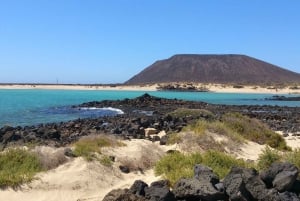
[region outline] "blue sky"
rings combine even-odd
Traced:
[[[17,82],[58,83],[122,83],[156,61],[168,58],[175,54],[187,53],[200,54],[245,54],[291,70],[300,73],[300,0],[189,0],[185,1],[181,0],[18,0],[0,0],[0,83]]]

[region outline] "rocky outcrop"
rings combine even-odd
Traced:
[[[298,168],[294,165],[289,163],[273,163],[268,170],[262,172],[261,174],[261,178],[266,184],[269,188],[272,187],[279,191],[280,192],[287,191],[291,190],[296,180],[299,173],[299,172]]]
[[[144,95],[134,99],[127,99],[116,101],[104,101],[98,102],[96,101],[82,104],[74,107],[76,108],[87,107],[112,107],[122,109],[126,114],[114,116],[109,116],[98,118],[79,119],[66,122],[42,124],[38,125],[21,127],[15,127],[5,126],[0,129],[0,148],[3,148],[9,144],[22,144],[27,143],[44,144],[54,146],[63,146],[71,143],[77,140],[83,136],[102,133],[118,135],[126,139],[131,138],[146,138],[145,134],[149,134],[149,128],[156,133],[163,131],[181,132],[182,128],[198,119],[208,120],[212,117],[202,114],[194,116],[185,116],[179,117],[167,114],[179,108],[200,109],[204,109],[212,112],[215,118],[219,117],[223,114],[229,112],[238,112],[253,118],[259,119],[268,125],[272,130],[296,133],[300,131],[300,107],[257,106],[240,106],[218,105],[213,105],[201,102],[190,101],[186,101],[175,99],[167,99],[150,96],[148,93]],[[154,136],[153,141],[160,141],[162,145],[166,143],[166,137],[160,139]]]
[[[300,101],[300,96],[293,96],[291,97],[281,96],[275,95],[277,96],[274,96],[270,98],[266,98],[266,100],[270,100],[281,101]]]
[[[112,201],[119,200],[120,197],[126,198],[130,197],[134,200],[169,201],[300,201],[298,183],[300,181],[296,180],[298,172],[298,170],[294,165],[287,163],[275,163],[268,169],[260,174],[254,169],[241,168],[237,167],[233,167],[229,173],[224,179],[222,183],[220,183],[219,179],[210,168],[199,164],[194,166],[194,178],[189,179],[183,178],[176,183],[171,191],[166,180],[154,182],[148,188],[148,185],[142,181],[136,181],[128,191],[128,189],[122,190],[114,190],[107,194],[103,201]],[[289,182],[281,182],[285,184],[289,183],[286,188],[280,189],[273,183],[284,172],[293,172],[293,180],[288,177]]]

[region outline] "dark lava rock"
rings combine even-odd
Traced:
[[[205,166],[198,164],[194,166],[194,178],[198,179],[200,181],[209,182],[213,184],[214,185],[218,183],[219,183],[219,177],[214,173],[212,169],[206,166]]]
[[[266,100],[281,101],[300,101],[300,96],[296,96],[290,97],[282,96],[274,95],[276,96],[272,96],[271,98],[266,98]]]
[[[290,190],[293,186],[293,185],[297,178],[299,171],[297,167],[290,163],[286,162],[284,163],[273,163],[267,170],[262,172],[260,175],[261,179],[265,182],[268,188],[274,187],[275,188],[279,191],[281,192]]]
[[[173,192],[177,200],[184,200],[188,201],[190,200],[192,201],[197,200],[210,201],[223,200],[227,200],[227,196],[222,192],[218,191],[213,185],[213,184],[208,181],[198,181],[200,180],[194,178],[192,179],[187,179],[181,178],[175,185],[173,189]]]
[[[300,201],[300,198],[294,193],[286,191],[287,192],[279,193],[279,196],[281,201]]]
[[[119,168],[121,171],[122,172],[127,174],[131,172],[130,171],[129,167],[120,165]]]
[[[145,196],[145,188],[148,187],[148,184],[147,184],[141,180],[136,180],[132,186],[131,186],[129,190],[130,190],[130,192],[139,196]]]
[[[145,197],[147,200],[154,201],[176,201],[174,194],[170,191],[169,186],[168,187],[169,182],[165,180],[160,181],[154,182],[150,185],[150,187],[145,187]]]
[[[230,200],[243,200],[247,201],[258,200],[266,200],[264,201],[278,200],[278,196],[277,196],[276,192],[267,189],[264,183],[260,178],[256,170],[252,169],[233,167],[230,172],[224,179],[224,186],[226,190],[227,195],[229,195]]]
[[[101,201],[146,201],[146,199],[144,198],[131,193],[128,189],[116,189],[111,191],[103,198],[103,200]]]

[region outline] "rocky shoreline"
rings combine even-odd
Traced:
[[[300,135],[300,107],[260,106],[241,106],[215,105],[202,102],[188,101],[173,99],[167,99],[155,97],[145,94],[134,99],[127,99],[115,101],[95,101],[73,106],[74,108],[89,107],[111,107],[121,109],[125,114],[109,117],[79,119],[66,122],[42,124],[34,126],[16,127],[5,126],[0,129],[0,147],[4,149],[7,145],[14,144],[21,145],[29,143],[38,144],[44,144],[54,146],[63,146],[71,143],[79,139],[80,137],[95,134],[103,133],[119,135],[125,138],[145,138],[145,128],[154,128],[157,132],[162,131],[166,131],[179,132],[184,126],[197,119],[209,119],[210,115],[200,114],[196,116],[175,117],[167,114],[179,108],[204,109],[212,112],[218,118],[223,114],[229,112],[238,112],[253,118],[257,118],[267,124],[273,131],[281,131],[284,133],[293,133],[293,135]]]
[[[174,186],[171,191],[167,180],[163,180],[154,182],[149,186],[144,182],[140,180],[135,181],[133,185],[128,189],[116,189],[111,191],[104,197],[103,201],[119,201],[123,200],[132,201],[188,201],[230,201],[250,201],[254,200],[269,201],[299,201],[300,187],[299,189],[300,182],[297,178],[299,171],[297,167],[289,163],[273,163],[270,168],[260,173],[259,173],[254,169],[250,169],[237,167],[233,167],[226,177],[221,182],[217,175],[208,167],[199,164],[194,166],[194,178],[189,179],[185,178],[181,178]]]

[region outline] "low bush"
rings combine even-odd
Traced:
[[[155,165],[157,161],[161,158],[164,153],[164,151],[159,148],[158,145],[154,144],[151,144],[147,146],[143,146],[143,148],[133,157],[134,156],[129,156],[121,158],[119,158],[121,165],[128,167],[130,171],[140,171],[142,172],[151,168]]]
[[[112,166],[113,162],[109,156],[102,156],[99,160],[102,165],[110,167],[108,166]]]
[[[197,118],[202,117],[210,119],[214,118],[214,114],[211,112],[207,110],[203,109],[195,109],[183,108],[179,108],[167,114],[168,115],[172,116],[173,118],[177,118],[192,117]]]
[[[184,146],[188,149],[197,148],[197,149],[201,148],[202,150],[206,150],[214,148],[219,151],[226,151],[227,148],[231,150],[236,149],[236,145],[244,142],[246,140],[232,129],[223,123],[217,120],[213,121],[198,120],[198,121],[194,123],[189,125],[182,130],[185,132],[176,135],[180,137],[180,145],[185,151]]]
[[[38,158],[35,154],[25,150],[21,149],[9,149],[6,151],[1,153],[0,156],[0,187],[3,188],[8,186],[15,187],[16,187],[23,183],[33,180],[35,174],[40,171],[42,170],[41,164]]]
[[[241,159],[236,159],[233,157],[222,152],[211,150],[202,154],[198,153],[193,153],[185,154],[178,152],[173,153],[165,156],[158,161],[155,166],[155,175],[161,175],[170,181],[172,186],[176,181],[181,178],[192,178],[194,174],[193,170],[195,164],[202,164],[212,168],[214,172],[222,178],[230,171],[231,167],[235,166],[244,167],[248,167],[253,164],[248,164]]]
[[[44,171],[56,168],[57,167],[62,164],[64,164],[68,160],[64,153],[64,150],[62,149],[55,150],[54,152],[50,150],[44,150],[42,149],[46,147],[38,147],[40,146],[36,147],[34,151],[36,154],[41,164],[42,168]]]
[[[182,142],[182,133],[169,133],[168,135],[167,144],[170,145]]]
[[[261,170],[267,169],[273,163],[282,160],[282,156],[280,154],[277,150],[274,150],[267,146],[266,147],[263,151],[259,156],[257,164],[258,169]]]
[[[202,163],[202,157],[200,153],[196,153],[184,154],[179,152],[175,152],[166,155],[159,160],[156,164],[154,170],[156,175],[162,175],[162,176],[170,181],[171,185],[174,185],[176,181],[183,177],[188,178],[194,177],[193,176],[193,169],[195,164],[198,164]]]
[[[86,160],[91,161],[97,158],[97,154],[101,154],[101,149],[104,147],[123,146],[124,144],[121,143],[121,142],[114,138],[109,136],[101,135],[99,136],[90,136],[82,138],[77,142],[75,144],[74,154],[77,156],[81,156],[85,158]]]
[[[300,169],[300,148],[296,149],[291,152],[285,153],[285,160],[295,165]]]
[[[242,85],[233,85],[233,89],[234,88],[240,89],[245,87]]]
[[[269,129],[266,125],[259,121],[260,120],[250,118],[242,115],[238,113],[228,113],[224,115],[223,115],[221,120],[225,125],[229,127],[244,138],[257,143],[260,144],[266,144],[273,148],[283,151],[291,151],[291,148],[287,146],[287,145],[283,137]]]
[[[247,163],[241,159],[237,159],[234,157],[228,154],[214,150],[209,150],[203,154],[203,164],[213,169],[213,170],[220,178],[224,178],[229,172],[231,168],[236,166],[241,167],[253,167],[254,165],[255,164]]]

